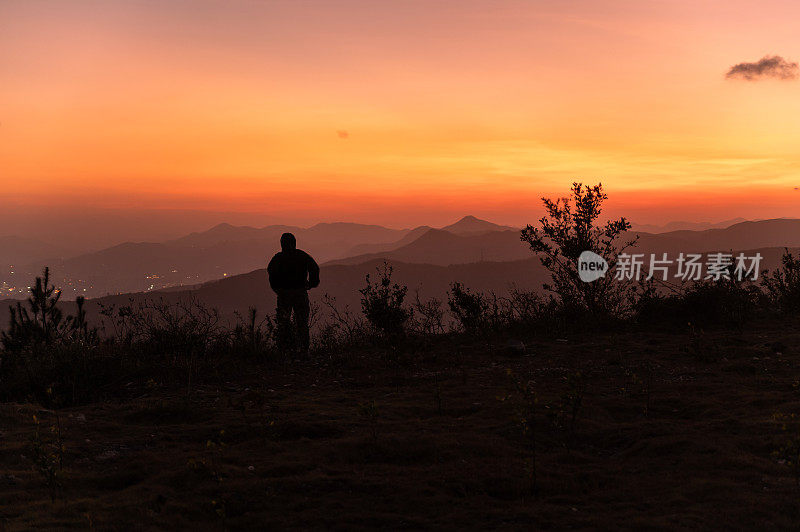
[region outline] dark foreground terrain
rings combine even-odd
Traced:
[[[495,350],[480,340],[444,339],[399,363],[382,361],[367,350],[349,363],[242,364],[218,383],[176,387],[152,381],[126,383],[131,399],[49,412],[31,404],[0,404],[0,529],[92,528],[110,530],[151,529],[384,528],[584,528],[665,529],[796,528],[800,520],[800,495],[791,458],[791,445],[800,446],[800,433],[791,418],[786,425],[775,414],[800,414],[800,327],[761,325],[745,332],[620,334],[578,338],[529,340],[527,355]],[[36,415],[39,447],[50,454],[35,467]],[[57,469],[56,480],[48,480],[47,462]],[[527,381],[538,399],[523,394]]]

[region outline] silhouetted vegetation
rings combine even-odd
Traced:
[[[767,272],[762,278],[762,285],[765,290],[770,305],[778,311],[786,313],[797,313],[800,309],[800,257],[795,257],[786,249],[782,259],[782,266],[773,272]]]
[[[473,290],[457,281],[451,284],[446,303],[434,297],[423,301],[418,293],[410,304],[406,302],[408,288],[392,279],[393,269],[387,262],[377,269],[377,278],[366,275],[359,314],[338,306],[334,298],[324,297],[322,314],[314,307],[312,321],[316,321],[311,353],[317,358],[356,361],[356,353],[376,348],[415,352],[434,338],[463,333],[483,341],[492,354],[510,338],[506,352],[522,354],[527,350],[521,339],[579,334],[602,322],[616,329],[639,327],[692,330],[699,339],[704,328],[741,326],[760,315],[791,314],[800,311],[800,261],[787,251],[778,270],[764,274],[760,284],[737,281],[731,276],[679,285],[653,282],[624,283],[607,275],[593,282],[581,282],[576,267],[579,254],[588,249],[606,259],[612,269],[620,252],[636,242],[617,242],[630,225],[624,218],[597,225],[606,196],[600,185],[590,187],[574,183],[571,198],[544,201],[547,212],[537,227],[527,226],[520,234],[551,272],[550,297],[512,287],[505,297]],[[73,315],[63,316],[59,290],[51,284],[49,268],[33,282],[27,302],[12,306],[9,326],[0,337],[3,350],[0,361],[1,396],[6,399],[33,400],[50,406],[75,404],[116,395],[123,379],[155,375],[184,383],[189,394],[195,384],[222,374],[232,358],[279,362],[284,356],[277,345],[274,317],[251,308],[233,324],[223,323],[218,312],[196,301],[146,300],[126,305],[101,307],[99,329],[88,326],[84,298],[77,298]],[[576,318],[590,318],[576,328]]]
[[[433,297],[423,301],[420,299],[419,290],[415,294],[415,301],[413,305],[413,319],[412,328],[416,334],[423,335],[434,335],[444,333],[445,329],[445,315],[441,299]]]
[[[247,499],[228,487],[246,477],[248,483],[283,475],[283,487],[315,480],[297,481],[296,454],[270,465],[267,473],[250,466],[254,447],[267,446],[272,452],[332,440],[337,446],[314,460],[341,460],[342,468],[419,463],[427,469],[444,462],[454,478],[426,478],[428,489],[441,489],[460,498],[481,497],[526,508],[610,488],[616,476],[595,478],[597,468],[623,455],[625,461],[662,453],[687,459],[682,446],[696,445],[703,453],[711,443],[680,440],[674,451],[664,441],[663,421],[684,423],[697,404],[683,393],[695,379],[716,375],[702,387],[718,386],[716,393],[737,393],[751,385],[758,393],[786,394],[790,409],[800,382],[786,392],[787,344],[766,341],[756,330],[746,342],[747,325],[763,317],[788,323],[800,311],[800,261],[786,251],[779,269],[764,274],[760,283],[737,281],[730,275],[677,285],[657,282],[579,281],[575,267],[579,250],[590,248],[613,264],[621,248],[613,242],[629,227],[623,219],[598,227],[602,188],[574,185],[572,199],[550,202],[541,228],[526,227],[522,234],[552,273],[548,296],[512,287],[503,297],[453,282],[445,299],[408,296],[408,287],[394,279],[388,262],[364,280],[360,307],[352,310],[327,297],[312,312],[311,360],[299,361],[279,347],[274,317],[250,308],[230,323],[197,300],[152,299],[101,308],[97,321],[88,320],[85,300],[63,303],[47,269],[33,283],[28,301],[13,306],[9,325],[0,338],[0,400],[43,405],[31,427],[24,459],[47,499],[66,505],[81,443],[62,429],[61,409],[93,403],[133,405],[125,420],[142,424],[152,439],[161,420],[173,418],[175,424],[191,423],[198,410],[225,419],[224,427],[208,425],[183,437],[199,443],[178,460],[183,468],[176,483],[184,491],[188,482],[205,486],[204,511],[224,528],[249,511]],[[796,415],[778,414],[772,436],[762,434],[767,415],[749,423],[759,428],[759,442],[746,441],[749,452],[800,480]],[[730,416],[723,416],[707,426],[730,437]],[[472,443],[460,437],[477,420],[482,431]],[[317,392],[328,378],[328,403],[321,409]],[[725,399],[702,415],[709,416],[738,402]],[[305,400],[283,409],[277,403],[307,393]],[[298,410],[309,407],[313,421],[296,419]],[[737,378],[737,387],[722,387],[722,379]],[[156,499],[150,512],[155,516],[165,504]],[[645,470],[660,458],[656,456],[639,465]],[[474,465],[490,459],[491,466],[482,471]],[[643,438],[659,452],[649,454]],[[379,392],[363,390],[380,382]]]
[[[755,284],[722,278],[716,281],[710,280],[697,281],[681,289],[673,289],[667,292],[659,292],[647,289],[634,294],[633,317],[639,323],[658,328],[683,329],[691,325],[706,327],[741,327],[760,312],[764,312],[766,308],[763,304],[763,294]]]
[[[624,316],[628,309],[628,283],[620,283],[610,275],[606,275],[593,282],[585,282],[580,279],[578,271],[578,257],[585,251],[591,251],[602,257],[608,264],[609,272],[616,266],[618,254],[634,244],[635,240],[619,243],[618,238],[632,226],[625,218],[609,221],[601,226],[597,224],[602,211],[602,204],[607,198],[600,184],[591,186],[574,183],[571,192],[571,197],[555,199],[542,198],[546,213],[539,221],[540,227],[529,225],[521,232],[521,240],[528,243],[532,251],[538,255],[543,265],[551,273],[551,283],[546,284],[544,288],[555,293],[562,308],[567,313],[586,314],[595,320],[606,320]]]
[[[404,302],[408,288],[392,281],[392,267],[385,261],[383,267],[377,269],[378,277],[377,282],[372,282],[368,273],[366,277],[366,286],[358,291],[362,294],[361,304],[363,313],[369,323],[377,332],[385,337],[395,339],[403,336],[406,332],[406,325],[412,315],[412,310],[405,306]]]
[[[488,316],[489,304],[485,295],[481,293],[471,291],[458,282],[451,284],[448,300],[448,305],[452,314],[463,329],[468,332],[473,333],[479,330],[487,324]]]
[[[34,284],[30,289],[30,296],[27,301],[28,309],[21,302],[10,308],[9,330],[0,332],[0,342],[6,351],[17,351],[44,345],[67,344],[77,341],[86,343],[96,340],[96,331],[89,329],[84,308],[85,299],[79,296],[76,300],[76,314],[65,317],[58,305],[62,292],[51,284],[49,268],[45,268],[41,277],[36,277]]]

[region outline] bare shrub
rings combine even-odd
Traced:
[[[151,354],[178,355],[204,354],[211,345],[218,344],[225,334],[217,309],[210,309],[194,298],[184,299],[172,302],[160,298],[156,300],[147,300],[114,309],[104,309],[103,313],[111,318],[121,342],[146,348]]]
[[[256,356],[263,356],[275,351],[276,326],[271,316],[267,314],[262,318],[258,319],[258,310],[254,307],[249,307],[246,317],[236,311],[237,322],[227,337],[223,340],[227,345],[223,346],[231,351],[238,354]]]
[[[506,302],[506,314],[507,318],[511,323],[532,324],[542,319],[543,315],[542,313],[543,303],[541,296],[537,292],[521,290],[512,284]]]
[[[423,301],[420,297],[419,290],[415,291],[415,300],[412,307],[414,312],[411,328],[418,334],[423,335],[434,335],[443,333],[445,329],[444,313],[442,300],[432,297]]]

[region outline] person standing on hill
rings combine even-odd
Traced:
[[[280,237],[281,251],[275,254],[269,263],[267,270],[270,287],[277,295],[276,318],[278,330],[278,345],[285,351],[294,332],[298,339],[301,352],[307,355],[310,343],[309,321],[310,307],[307,291],[318,286],[320,282],[319,276],[320,268],[310,255],[296,247],[296,237],[291,233],[285,233]],[[294,315],[294,331],[290,319]]]

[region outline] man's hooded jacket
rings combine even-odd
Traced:
[[[296,248],[296,239],[292,233],[284,233],[281,237],[281,251],[274,255],[267,268],[270,286],[274,291],[292,289],[302,289],[307,290],[318,286],[320,282],[319,275],[320,271],[319,267],[312,257],[305,252]]]

